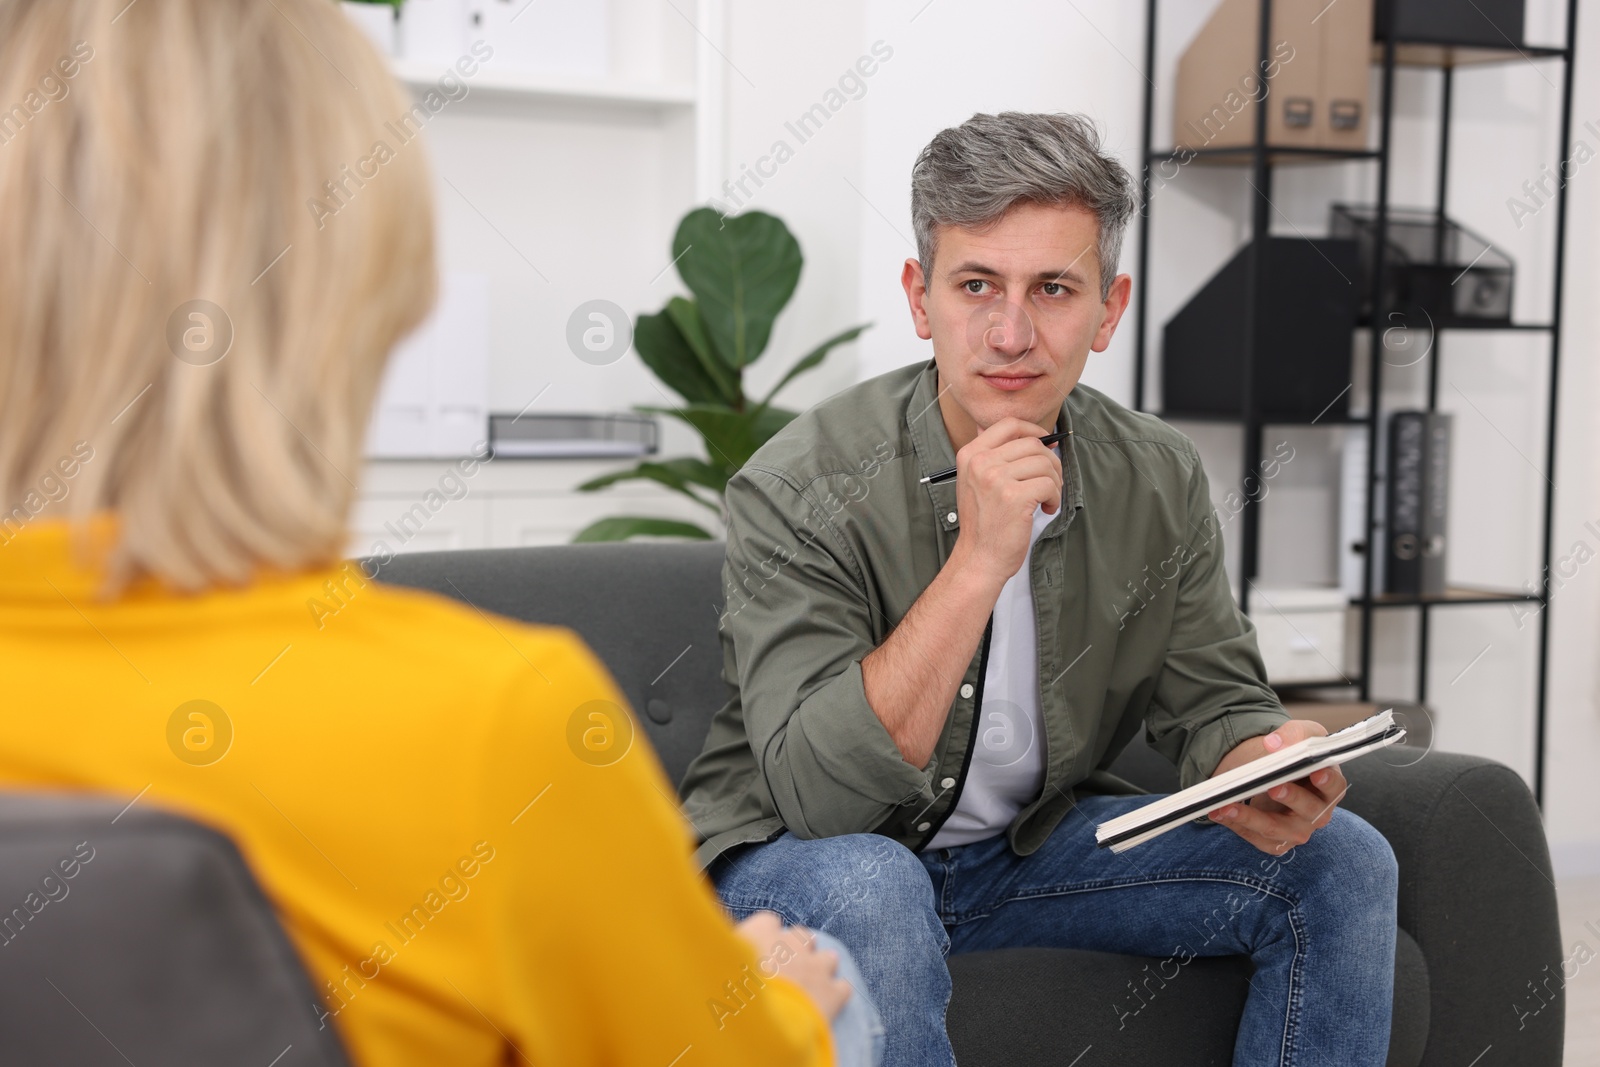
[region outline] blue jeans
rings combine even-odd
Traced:
[[[717,860],[708,871],[724,904],[737,919],[766,908],[789,922],[831,934],[848,947],[886,1030],[883,1067],[944,1067],[955,1063],[943,1021],[952,986],[944,958],[950,953],[1020,946],[1075,948],[1163,958],[1176,968],[1196,956],[1248,955],[1255,966],[1234,1049],[1234,1067],[1381,1067],[1387,1055],[1392,1008],[1398,869],[1387,841],[1364,820],[1342,809],[1306,843],[1278,857],[1262,852],[1223,826],[1187,824],[1120,855],[1096,847],[1093,826],[1151,801],[1151,795],[1082,797],[1042,846],[1029,856],[1014,855],[1003,835],[975,843],[917,853],[875,833],[803,841],[787,832],[768,843],[739,847]],[[1130,1000],[1120,1011],[1137,1012],[1140,1002]]]
[[[832,1022],[831,1030],[837,1067],[878,1067],[883,1061],[886,1038],[885,1028],[866,987],[866,981],[854,961],[848,947],[827,932],[818,930],[816,934],[817,948],[835,951],[839,956],[838,977],[848,982],[852,989],[852,995]]]

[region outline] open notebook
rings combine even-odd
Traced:
[[[1119,853],[1227,804],[1252,797],[1284,783],[1300,779],[1323,767],[1333,766],[1404,739],[1406,730],[1394,722],[1392,708],[1327,736],[1309,738],[1146,805],[1097,827],[1097,844]]]

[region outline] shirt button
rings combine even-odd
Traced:
[[[960,688],[959,692],[961,697],[970,699],[974,693],[974,687],[969,683],[964,683]]]
[[[932,823],[925,821],[918,824],[916,828],[917,832],[925,832],[930,829]]]
[[[953,788],[957,781],[952,777],[947,777],[941,780],[941,787],[944,789],[948,789]]]
[[[951,510],[946,517],[948,523],[957,523],[957,512]]]

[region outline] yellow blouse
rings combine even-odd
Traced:
[[[0,541],[0,673],[9,687],[0,739],[0,788],[85,790],[187,813],[230,834],[255,872],[323,995],[325,1023],[338,1029],[357,1064],[498,1065],[514,1061],[554,1067],[832,1064],[828,1024],[796,984],[767,974],[690,861],[691,836],[642,730],[630,739],[624,699],[604,668],[573,633],[489,616],[465,604],[368,580],[359,567],[263,578],[250,586],[184,597],[143,582],[109,603],[97,599],[96,554],[115,533],[111,519],[93,523],[89,556],[75,551],[64,521],[37,521]]]

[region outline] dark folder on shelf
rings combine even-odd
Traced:
[[[1386,517],[1385,591],[1392,594],[1440,595],[1445,591],[1451,416],[1443,412],[1397,411],[1391,416],[1389,425]]]

